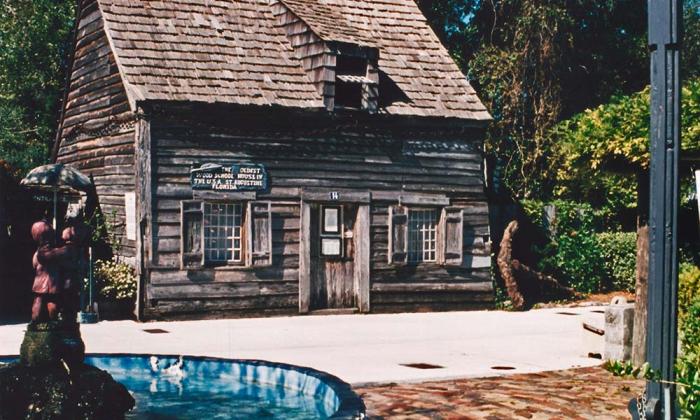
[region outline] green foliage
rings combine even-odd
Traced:
[[[558,125],[553,134],[559,144],[557,151],[563,158],[558,174],[560,179],[565,180],[571,177],[571,168],[583,167],[593,169],[597,169],[608,166],[618,167],[622,165],[634,170],[647,169],[649,164],[649,86],[642,91],[632,95],[615,97],[611,102],[586,111]],[[682,147],[684,151],[700,151],[700,79],[687,81],[682,94]]]
[[[602,367],[617,377],[630,377],[638,379],[654,380],[659,378],[659,373],[650,367],[649,363],[645,363],[641,366],[635,366],[631,361],[613,360],[606,360]]]
[[[688,79],[695,78],[700,78],[700,0],[684,0],[684,35],[681,64],[683,77]]]
[[[545,226],[544,217],[544,204],[536,201],[524,200],[522,204],[526,213],[532,222],[548,232],[549,243],[542,248],[535,251],[541,258],[538,266],[539,270],[554,277],[578,291],[584,293],[590,293],[599,291],[604,287],[606,278],[605,264],[595,231],[596,214],[590,205],[567,201],[559,200],[548,203],[556,208],[556,214],[552,226]]]
[[[613,290],[618,291],[624,290],[632,292],[635,290],[636,248],[636,243],[637,235],[633,232],[607,232],[595,234],[604,261],[608,279],[607,283]]]
[[[538,178],[542,180],[547,171],[548,138],[543,135],[559,120],[563,102],[561,87],[562,59],[572,45],[570,30],[574,23],[562,2],[545,2],[521,1],[505,1],[498,10],[493,10],[494,18],[505,20],[492,28],[487,41],[475,55],[470,64],[470,75],[477,82],[480,96],[495,118],[490,127],[486,143],[488,153],[500,159],[505,185],[514,196],[531,198],[536,195]]]
[[[679,358],[676,366],[677,386],[678,401],[680,410],[679,419],[684,420],[695,420],[700,419],[700,369],[696,363],[684,357]]]
[[[678,359],[676,365],[676,379],[679,385],[677,388],[680,411],[680,418],[685,419],[696,419],[700,418],[700,294],[696,294],[690,306],[686,308],[686,315],[682,321],[680,331],[681,345],[681,354]],[[695,286],[697,286],[697,271],[695,279]]]
[[[119,220],[116,210],[112,210],[107,216],[101,211],[97,211],[89,218],[88,223],[91,227],[92,231],[91,241],[93,245],[106,244],[113,255],[119,255],[122,247],[122,224]]]
[[[552,163],[555,181],[553,192],[557,198],[587,201],[607,215],[606,226],[613,229],[620,229],[625,219],[632,221],[637,199],[637,180],[634,174],[648,171],[649,160],[649,86],[642,91],[632,95],[615,97],[611,102],[586,111],[560,123],[550,132],[553,158]],[[700,152],[700,79],[687,81],[683,90],[682,147],[684,153]],[[627,221],[626,228],[631,227]]]
[[[417,0],[416,2],[443,45],[444,44],[460,67],[465,68],[474,51],[478,46],[478,36],[477,29],[471,20],[479,2],[478,0]]]
[[[132,299],[136,297],[137,279],[135,271],[130,265],[113,260],[100,260],[95,263],[94,276],[100,296],[104,299],[110,300],[125,299]]]
[[[53,140],[59,109],[71,31],[73,26],[75,0],[0,0],[0,155],[23,174],[30,168],[48,160],[48,152]]]
[[[32,168],[45,162],[48,155],[48,148],[46,143],[41,141],[25,132],[21,131],[17,131],[17,129],[23,127],[23,110],[13,102],[0,98],[0,158],[6,162],[12,168],[13,174],[18,177],[24,175]]]
[[[700,303],[700,267],[696,266],[691,263],[681,263],[679,269],[678,304],[678,311],[680,330],[683,330],[683,326],[685,321],[688,317],[689,310],[694,303]],[[700,335],[697,339],[700,340]]]
[[[681,419],[700,419],[700,267],[687,263],[682,263],[679,270],[679,286],[678,290],[679,300],[678,306],[679,322],[679,336],[681,343],[681,353],[677,359],[676,368],[677,388]]]
[[[472,21],[481,42],[469,64],[469,74],[481,98],[494,117],[487,138],[487,152],[496,159],[506,189],[517,198],[547,197],[552,188],[553,175],[550,171],[552,140],[546,133],[564,118],[606,101],[614,94],[628,94],[641,89],[648,78],[648,60],[646,56],[646,6],[632,0],[608,1],[587,0],[542,2],[530,0],[504,0],[497,2],[480,2]]]

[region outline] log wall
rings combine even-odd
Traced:
[[[124,192],[134,192],[134,164],[135,116],[130,110],[125,90],[103,26],[103,19],[95,1],[83,1],[79,20],[71,73],[62,122],[60,145],[56,154],[56,161],[70,165],[93,177],[99,197],[101,209],[107,220],[115,229],[121,243],[120,255],[132,259],[135,255],[135,242],[124,237],[125,219]]]
[[[237,117],[232,113],[223,118],[230,124],[195,123],[170,115],[150,115],[153,183],[151,198],[153,211],[153,255],[149,267],[144,314],[146,318],[251,315],[265,313],[297,313],[299,306],[299,278],[300,202],[302,190],[370,192],[371,196],[370,273],[372,312],[484,308],[493,302],[488,243],[488,208],[484,197],[481,164],[481,131],[454,130],[437,133],[434,128],[395,131],[396,122],[383,126],[350,119],[300,119],[285,125],[276,120],[273,112],[257,123],[244,115]],[[267,193],[257,193],[257,200],[272,201],[273,263],[271,267],[253,269],[224,267],[186,271],[180,269],[180,201],[194,199],[189,177],[191,169],[210,162],[225,165],[236,163],[261,163],[267,168],[271,187]],[[397,267],[387,263],[388,231],[387,211],[390,205],[397,204],[399,196],[437,196],[450,198],[451,204],[464,208],[464,262],[462,266],[447,268],[433,264]],[[408,147],[408,141],[417,142],[418,147]]]

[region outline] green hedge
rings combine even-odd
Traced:
[[[604,288],[607,277],[605,263],[595,231],[596,219],[596,214],[591,206],[587,204],[561,200],[556,200],[550,203],[545,203],[537,201],[526,201],[522,202],[525,213],[531,221],[545,231],[550,241],[545,247],[535,249],[535,253],[540,257],[538,269],[554,277],[578,291],[585,293],[597,292]],[[546,204],[556,207],[556,216],[550,226],[543,216]]]
[[[619,291],[623,290],[632,292],[635,290],[636,250],[636,243],[637,237],[636,232],[606,232],[604,233],[598,233],[596,236],[602,256],[605,262],[607,284],[612,290]]]

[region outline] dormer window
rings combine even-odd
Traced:
[[[379,89],[379,73],[378,69],[379,51],[372,40],[364,36],[333,8],[318,2],[313,10],[303,7],[303,3],[287,0],[273,0],[272,5],[274,14],[285,31],[291,44],[301,62],[317,89],[329,111],[346,109],[363,110],[372,113],[377,112]],[[325,17],[319,20],[319,16]]]
[[[368,59],[361,57],[355,57],[344,55],[340,55],[336,57],[335,85],[335,108],[363,109],[363,96],[366,85],[373,84],[367,77],[368,65]]]
[[[375,112],[377,108],[378,90],[378,85],[376,65],[367,55],[359,56],[355,56],[341,53],[336,56],[335,79],[334,109],[349,109],[366,110],[370,112]]]

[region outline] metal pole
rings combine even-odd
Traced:
[[[89,305],[88,312],[94,312],[94,306],[93,283],[94,282],[93,275],[93,260],[92,245],[89,248],[89,259],[88,270],[89,268],[88,277],[88,287]]]
[[[698,169],[694,171],[695,179],[695,185],[696,189],[695,193],[696,197],[698,214],[698,222],[699,234],[700,232],[700,169]]]
[[[58,198],[58,192],[56,188],[54,188],[53,193],[53,228],[56,233],[57,229],[57,210],[58,206],[57,202]]]
[[[681,86],[680,79],[680,55],[682,12],[682,0],[648,0],[649,43],[651,54],[650,183],[648,308],[647,339],[647,359],[652,368],[660,372],[662,381],[648,381],[646,389],[646,402],[643,415],[646,419],[676,419],[675,406],[674,366],[677,350],[677,292],[678,274],[677,251],[677,218],[679,198],[679,178],[678,167],[680,143]]]

